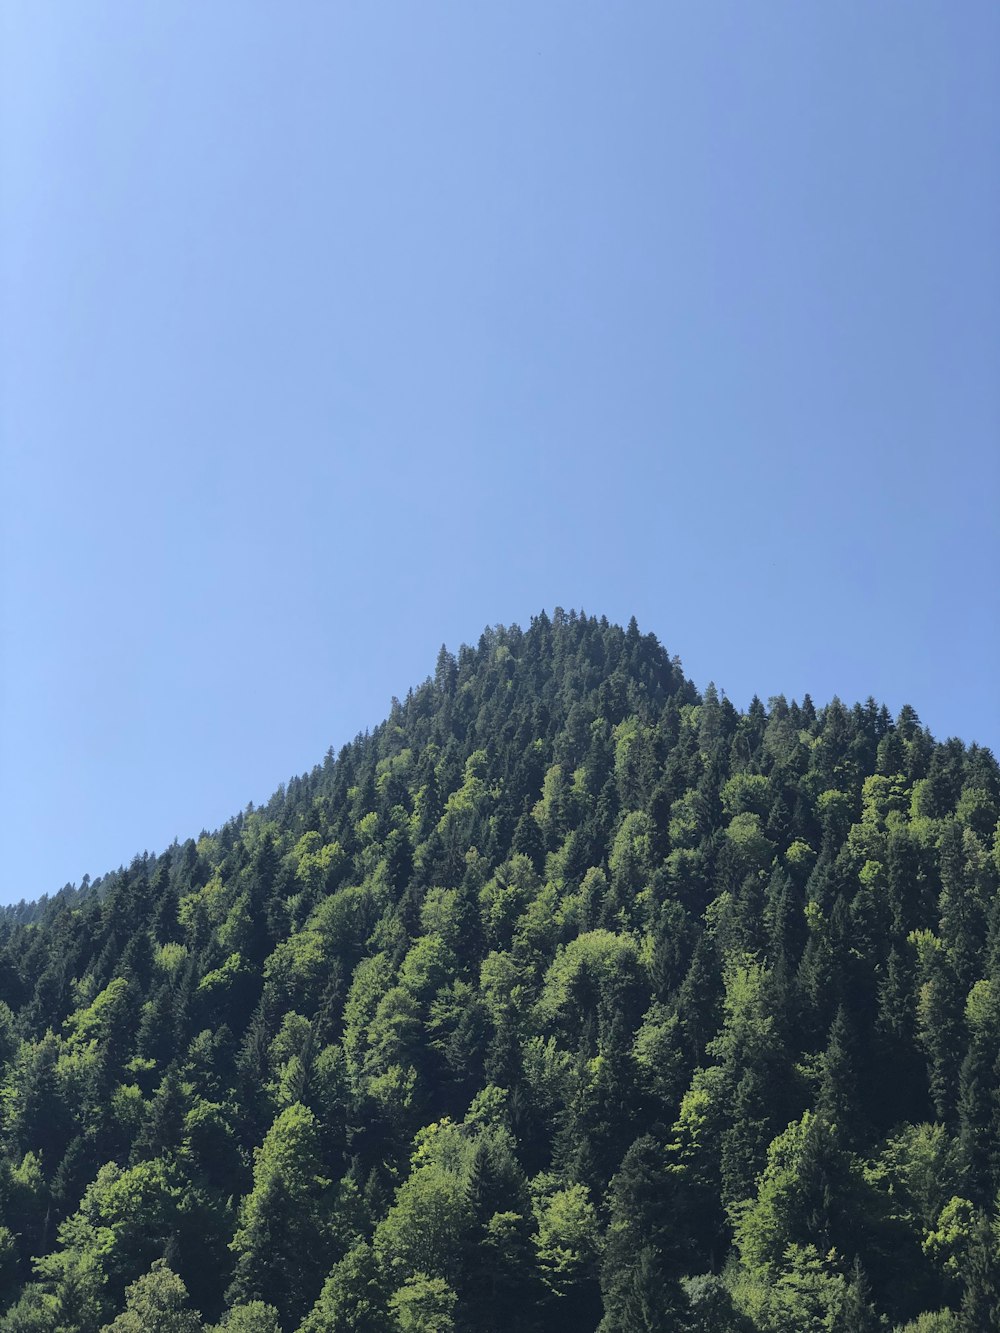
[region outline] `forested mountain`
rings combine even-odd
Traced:
[[[756,700],[741,714],[711,686],[700,695],[653,636],[561,610],[439,657],[433,678],[393,705],[387,721],[217,831],[0,921],[1,1198],[0,1331],[303,1333],[565,1330],[606,1333],[912,1329],[980,1333],[1000,1327],[998,1009],[1000,1005],[1000,769],[987,749],[933,740],[911,708]]]

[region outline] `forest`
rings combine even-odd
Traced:
[[[954,739],[937,743],[912,707],[756,699],[742,712],[712,685],[699,692],[653,634],[559,608],[439,655],[433,675],[391,706],[387,720],[219,828],[0,917],[0,1333],[814,1333],[987,1333],[1000,1328],[1000,769],[990,750]]]

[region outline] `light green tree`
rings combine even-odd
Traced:
[[[406,1281],[390,1298],[389,1307],[395,1317],[400,1333],[452,1333],[455,1327],[454,1313],[457,1301],[456,1293],[443,1278],[434,1277],[418,1272]]]
[[[126,1310],[104,1328],[103,1333],[202,1333],[202,1324],[199,1315],[191,1309],[186,1288],[183,1281],[160,1259],[153,1264],[149,1272],[137,1280],[126,1291]]]
[[[258,1300],[234,1306],[228,1310],[219,1323],[206,1329],[206,1333],[281,1333],[277,1309]]]

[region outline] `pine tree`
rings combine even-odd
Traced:
[[[815,1111],[837,1128],[841,1141],[849,1146],[861,1135],[863,1128],[858,1083],[860,1064],[859,1045],[847,1011],[841,1005],[830,1029],[828,1043],[822,1059],[822,1075]]]
[[[990,1333],[1000,1326],[1000,1264],[994,1227],[985,1213],[980,1212],[976,1216],[972,1238],[962,1270],[963,1292],[958,1322],[959,1333]]]
[[[133,1161],[162,1156],[176,1151],[180,1146],[184,1132],[184,1118],[187,1107],[187,1101],[177,1069],[173,1065],[168,1068],[151,1104],[143,1126],[135,1140],[132,1156]]]

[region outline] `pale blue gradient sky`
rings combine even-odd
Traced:
[[[910,701],[935,733],[1000,746],[996,663],[1000,604],[1000,8],[994,3],[527,3],[117,3],[7,0],[0,9],[0,520],[3,538],[0,613],[0,896],[33,896],[217,824],[385,715],[390,698],[431,672],[437,648],[558,603],[654,630],[701,686],[713,677],[741,707],[756,693]]]

